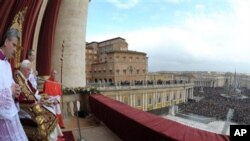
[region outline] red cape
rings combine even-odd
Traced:
[[[58,81],[53,81],[53,80],[49,78],[44,84],[43,92],[48,94],[50,96],[61,96],[62,94],[61,86],[60,83],[56,82]]]

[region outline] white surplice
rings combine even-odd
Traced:
[[[27,137],[20,122],[20,120],[18,114],[18,110],[12,96],[12,92],[11,87],[14,82],[13,80],[11,68],[9,62],[6,60],[1,60],[0,58],[0,141],[28,141]]]

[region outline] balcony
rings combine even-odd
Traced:
[[[106,126],[102,123],[96,123],[95,119],[91,118],[93,117],[89,117],[87,118],[79,118],[80,128],[81,133],[81,137],[87,141],[121,141],[121,139],[116,135]],[[65,127],[66,128],[61,130],[64,131],[72,131],[73,134],[76,141],[80,138],[80,136],[77,123],[77,117],[69,117],[69,118],[64,120]]]
[[[84,118],[80,117],[77,119],[76,112],[77,106],[79,102],[82,107],[86,106],[86,104],[84,104],[84,98],[80,98],[79,94],[76,95],[67,95],[63,96],[64,103],[63,112],[62,110],[64,117],[64,122],[65,128],[61,130],[64,131],[72,131],[74,137],[76,141],[80,138],[79,128],[80,126],[81,137],[87,141],[121,141],[121,139],[115,134],[104,124],[92,116],[88,116]],[[79,120],[79,125],[78,127],[78,122],[77,120]]]
[[[195,141],[229,141],[229,137],[224,135],[209,132],[186,126],[173,121],[171,121],[131,107],[123,103],[114,100],[102,95],[98,94],[94,94],[87,98],[87,95],[83,96],[76,96],[64,97],[64,108],[63,112],[65,117],[64,121],[67,128],[62,130],[66,131],[69,130],[73,131],[75,139],[79,139],[79,135],[77,123],[77,118],[72,115],[70,111],[78,108],[80,101],[80,107],[90,111],[94,116],[84,118],[80,118],[81,136],[89,141],[118,141],[122,140],[129,141],[150,141],[154,140],[161,141],[171,140],[188,141],[190,140]],[[100,119],[103,122],[99,122]]]

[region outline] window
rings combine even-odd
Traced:
[[[123,70],[123,74],[126,74],[126,70]]]
[[[137,98],[137,104],[135,105],[140,106],[141,106],[141,99],[139,98]]]
[[[124,99],[124,103],[126,104],[130,104],[128,102],[128,97],[125,97]]]
[[[161,103],[161,95],[159,94],[157,94],[157,97],[158,103]]]
[[[129,70],[130,74],[133,74],[133,69],[131,69]]]
[[[152,99],[151,96],[148,100],[148,104],[152,104]]]

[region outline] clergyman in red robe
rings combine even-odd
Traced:
[[[55,78],[56,72],[57,74],[56,70],[53,70],[51,73],[51,74],[49,79],[45,81],[43,89],[43,92],[48,94],[49,96],[55,98],[53,99],[57,99],[58,102],[56,104],[55,102],[53,107],[56,113],[57,119],[58,117],[59,124],[61,128],[64,128],[63,117],[62,117],[60,104],[62,93],[61,84],[56,81]]]

